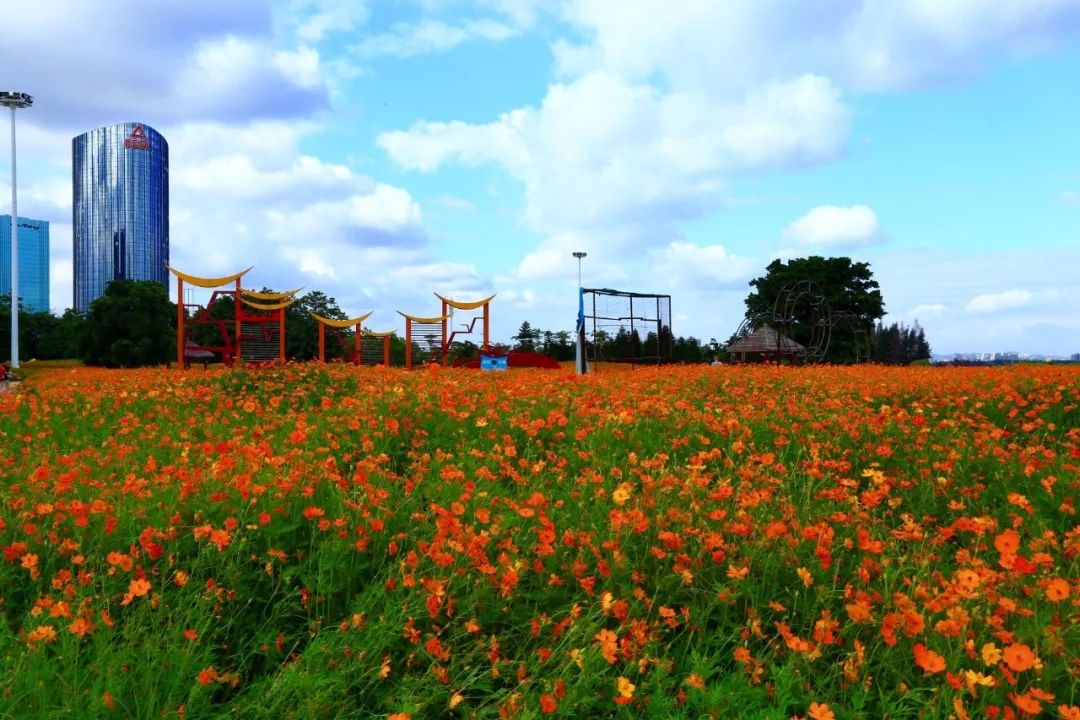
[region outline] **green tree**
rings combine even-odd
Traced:
[[[561,330],[554,333],[553,356],[560,361],[573,360],[575,357],[575,341],[574,334],[565,330]]]
[[[886,314],[880,289],[867,262],[853,262],[849,257],[830,257],[813,256],[787,261],[775,260],[767,266],[765,275],[749,282],[754,289],[746,299],[747,317],[772,318],[778,297],[787,289],[809,281],[827,303],[833,325],[827,352],[824,357],[827,362],[844,363],[856,361],[865,350],[873,333],[873,323]],[[793,316],[784,323],[784,328],[797,342],[808,345],[814,333],[814,322],[828,321],[830,317],[819,317],[808,296],[794,301],[792,305]]]
[[[926,340],[923,329],[917,321],[910,328],[903,323],[893,323],[888,326],[880,323],[874,327],[874,348],[873,357],[876,362],[888,364],[901,364],[906,365],[918,360],[929,360],[931,353],[929,344]]]
[[[83,325],[83,316],[68,308],[60,318],[48,311],[32,311],[20,303],[19,342],[20,360],[33,359],[45,360],[50,359],[73,359],[79,357],[79,341]],[[0,361],[10,361],[10,345],[6,339],[10,337],[11,318],[10,309],[10,294],[0,295],[0,339]]]
[[[205,323],[185,322],[185,338],[199,346],[223,346],[225,342],[222,331],[231,338],[235,333],[234,325],[235,315],[235,301],[233,295],[222,294],[217,297],[207,310],[206,315],[207,320],[220,321],[213,323]],[[197,311],[187,312],[188,319],[192,319]]]
[[[521,325],[517,333],[512,339],[516,340],[518,349],[530,351],[535,351],[536,347],[536,341],[539,339],[541,331],[534,329],[528,321],[524,321]]]
[[[138,281],[124,279],[111,281],[106,287],[105,293],[91,303],[80,343],[80,357],[86,364],[110,367],[137,367],[168,362],[176,356],[176,305],[170,301],[164,286],[154,281]]]
[[[338,305],[335,298],[327,296],[323,291],[313,290],[299,297],[297,301],[286,309],[286,355],[289,359],[300,360],[310,360],[318,357],[318,322],[308,313],[312,313],[332,319],[344,320],[349,318]],[[328,360],[344,356],[345,350],[339,337],[351,348],[353,341],[352,330],[340,331],[328,329],[326,336],[326,354]]]

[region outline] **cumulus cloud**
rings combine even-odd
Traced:
[[[1002,292],[982,294],[973,297],[966,306],[966,311],[974,313],[992,313],[1010,309],[1022,307],[1028,304],[1034,299],[1035,295],[1030,291],[1018,289],[1014,289]]]
[[[673,276],[680,280],[711,287],[723,285],[730,286],[743,286],[761,266],[760,260],[731,254],[724,246],[716,244],[703,246],[681,240],[670,243],[660,255],[661,270],[663,274]],[[684,282],[679,282],[680,287],[685,287]]]
[[[380,134],[378,142],[401,167],[430,172],[451,161],[472,165],[490,162],[502,167],[525,187],[527,221],[538,231],[552,233],[618,225],[655,228],[659,225],[697,217],[707,208],[716,206],[725,174],[741,170],[790,167],[828,160],[842,152],[849,118],[835,87],[826,79],[810,75],[777,82],[734,99],[722,101],[697,91],[663,93],[647,83],[629,83],[614,74],[590,74],[571,83],[552,85],[540,108],[521,108],[505,113],[492,123],[420,122],[408,130]]]
[[[862,246],[877,241],[879,234],[879,228],[877,216],[872,209],[865,205],[858,205],[846,207],[827,205],[814,208],[788,225],[783,234],[785,238],[802,245],[822,247],[833,249]]]
[[[136,13],[124,0],[104,0],[92,4],[45,0],[35,3],[17,3],[4,14],[5,40],[0,46],[0,67],[5,67],[9,85],[26,89],[37,98],[30,123],[72,132],[137,118],[156,126],[180,121],[299,117],[328,106],[327,92],[321,80],[318,53],[301,43],[291,48],[276,45],[273,38],[273,18],[268,4],[251,0],[223,3],[212,0],[143,4]]]
[[[1080,8],[1074,0],[1048,0],[1035,7],[1026,0],[899,0],[892,2],[827,0],[823,2],[793,3],[783,0],[684,0],[656,13],[653,0],[621,0],[615,13],[609,0],[571,0],[561,5],[564,19],[582,29],[584,42],[559,44],[556,57],[562,71],[572,76],[597,67],[639,78],[662,74],[673,84],[713,85],[718,91],[758,84],[777,75],[810,72],[826,75],[853,89],[877,91],[920,86],[975,73],[1002,54],[1026,54],[1063,46],[1080,35]]]

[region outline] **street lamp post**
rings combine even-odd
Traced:
[[[587,256],[587,252],[576,251],[571,254],[578,260],[579,280],[579,305],[577,329],[576,350],[576,368],[578,374],[585,374],[587,370],[587,366],[585,348],[585,329],[583,296],[581,275],[582,259]]]
[[[19,328],[18,247],[17,195],[16,188],[16,146],[15,109],[28,108],[33,104],[33,96],[20,92],[0,91],[0,105],[11,108],[11,190],[12,194],[11,223],[11,369],[19,368]]]
[[[578,251],[572,252],[573,257],[577,258],[578,262],[579,278],[579,290],[582,286],[581,275],[582,259],[587,256],[587,252]]]

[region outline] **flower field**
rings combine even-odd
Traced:
[[[108,371],[85,368],[39,369],[18,392],[0,395],[0,547],[0,718],[540,718],[1079,718],[1080,521],[1080,368],[1062,366],[994,368],[857,368],[688,367],[575,377],[564,372],[403,371],[310,365],[259,371]]]

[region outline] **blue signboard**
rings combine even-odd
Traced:
[[[506,370],[508,366],[507,363],[507,355],[495,356],[485,354],[481,354],[481,364],[480,366],[482,370]]]

